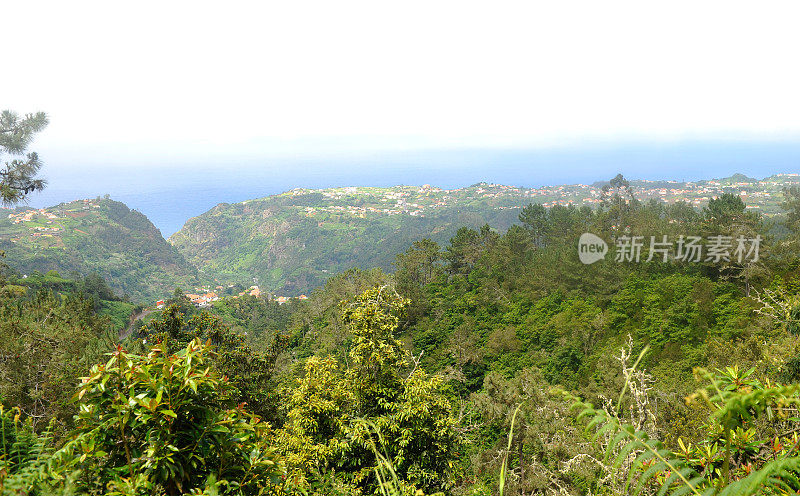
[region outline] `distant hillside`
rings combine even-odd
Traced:
[[[129,295],[133,301],[147,302],[168,295],[177,286],[191,287],[197,284],[196,269],[174,248],[166,242],[158,229],[141,213],[130,209],[122,203],[107,199],[77,201],[39,210],[24,208],[0,211],[0,250],[7,252],[4,262],[22,274],[38,271],[44,273],[54,269],[63,275],[97,273],[106,279],[115,291]]]
[[[64,275],[98,273],[119,293],[128,294],[134,301],[147,302],[169,295],[175,287],[192,288],[202,282],[259,284],[263,290],[291,296],[318,288],[332,275],[353,267],[391,269],[396,254],[406,250],[414,240],[429,237],[444,245],[462,225],[475,228],[487,223],[500,232],[516,222],[520,209],[530,203],[596,207],[600,202],[602,182],[594,185],[562,185],[533,189],[481,183],[451,191],[429,186],[399,186],[388,188],[334,188],[321,190],[297,189],[279,195],[233,204],[222,204],[191,220],[167,242],[145,216],[116,201],[101,199],[76,201],[41,210],[26,208],[0,210],[0,249],[6,252],[5,262],[22,274],[55,270]],[[729,178],[684,183],[673,181],[630,181],[641,201],[686,201],[699,208],[724,191],[741,195],[750,209],[768,216],[778,213],[782,187],[800,182],[800,176],[783,174],[759,180],[736,174]]]
[[[400,186],[388,188],[351,187],[318,190],[296,189],[282,194],[235,204],[221,204],[188,222],[168,240],[191,262],[200,268],[203,279],[216,279],[221,283],[237,282],[251,285],[256,280],[263,289],[288,294],[298,294],[320,286],[329,276],[354,266],[391,268],[395,255],[403,251],[415,240],[427,237],[444,244],[461,226],[477,227],[485,223],[501,231],[517,221],[519,210],[529,203],[539,203],[549,207],[556,205],[598,206],[603,182],[592,185],[563,185],[533,189],[481,183],[466,188],[446,190],[428,186]],[[800,180],[798,175],[777,175],[760,181],[738,174],[726,179],[691,182],[632,180],[636,196],[644,202],[653,199],[665,202],[686,201],[699,209],[712,198],[726,192],[741,193],[749,208],[770,216],[777,213],[783,187]]]
[[[252,284],[254,277],[264,289],[292,295],[306,292],[324,283],[329,276],[355,266],[363,268],[380,267],[389,270],[396,254],[407,249],[412,241],[427,237],[445,243],[461,225],[477,227],[486,223],[497,229],[505,229],[518,218],[518,205],[525,203],[521,190],[504,186],[478,185],[460,190],[446,191],[437,188],[401,186],[389,188],[341,188],[321,190],[294,190],[280,195],[234,204],[222,204],[191,220],[168,240],[207,276],[215,276],[222,282],[239,282]]]

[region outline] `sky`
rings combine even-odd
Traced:
[[[404,178],[418,182],[451,182],[458,176],[501,182],[508,152],[530,157],[516,161],[516,176],[541,177],[540,183],[580,178],[600,180],[626,168],[639,175],[673,179],[692,163],[716,172],[742,157],[732,152],[712,163],[700,161],[720,154],[672,155],[681,159],[658,170],[641,167],[642,146],[656,159],[665,149],[691,151],[712,144],[722,151],[752,143],[749,167],[763,176],[800,169],[800,65],[798,61],[800,3],[793,1],[754,2],[722,1],[536,1],[510,2],[428,1],[135,2],[47,2],[28,0],[3,5],[4,74],[0,81],[0,108],[24,112],[46,111],[52,123],[33,142],[51,179],[71,179],[83,189],[128,194],[137,182],[184,175],[202,168],[208,177],[260,178],[265,192],[289,185],[379,182]],[[596,168],[586,161],[597,151],[618,153]],[[567,152],[584,158],[557,163],[547,159]],[[783,150],[780,161],[770,161],[775,146]]]

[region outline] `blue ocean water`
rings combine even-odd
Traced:
[[[538,149],[423,150],[314,158],[293,157],[220,159],[187,161],[175,156],[142,164],[133,157],[127,160],[114,156],[113,166],[103,165],[103,157],[94,156],[90,159],[63,158],[54,153],[43,157],[46,164],[44,174],[50,182],[48,188],[31,199],[30,205],[39,208],[81,198],[91,198],[107,194],[148,216],[166,238],[174,233],[190,218],[201,214],[219,203],[241,201],[279,193],[296,187],[315,188],[343,186],[390,186],[400,184],[430,184],[445,188],[458,188],[482,181],[528,187],[601,181],[622,173],[629,179],[695,180],[729,176],[738,172],[758,179],[777,173],[800,172],[800,142],[689,142],[678,143],[611,145]]]

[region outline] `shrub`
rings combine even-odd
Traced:
[[[242,408],[231,408],[223,402],[228,389],[227,378],[221,378],[207,366],[215,353],[210,346],[194,339],[181,351],[169,356],[157,345],[145,356],[132,355],[118,347],[106,364],[95,365],[83,382],[76,397],[79,402],[79,412],[76,418],[77,428],[71,439],[54,456],[61,475],[76,472],[79,489],[90,494],[181,494],[213,487],[221,494],[265,494],[279,484],[283,472],[280,462],[268,446],[270,426]]]

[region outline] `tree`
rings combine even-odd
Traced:
[[[229,378],[229,402],[235,404],[244,403],[249,410],[265,420],[273,422],[277,421],[278,398],[273,377],[276,360],[286,342],[282,336],[277,336],[274,343],[264,352],[256,351],[248,345],[243,336],[237,334],[225,325],[219,317],[211,315],[204,311],[190,317],[186,318],[177,305],[171,305],[165,309],[160,318],[150,321],[139,330],[139,336],[147,340],[149,344],[159,343],[166,353],[175,353],[197,338],[214,346],[214,355],[209,361],[212,367],[218,374]]]
[[[484,443],[491,440],[494,444],[492,448],[473,455],[472,469],[476,475],[485,474],[492,477],[500,472],[502,460],[506,459],[505,493],[513,495],[544,494],[572,494],[570,480],[575,475],[574,471],[561,471],[566,462],[582,453],[593,454],[581,430],[572,420],[569,405],[548,393],[548,386],[538,369],[527,368],[518,372],[513,378],[507,379],[500,373],[492,371],[485,377],[483,390],[471,396],[471,403],[477,415],[476,421],[485,434]],[[581,472],[592,473],[583,467],[577,467]],[[518,406],[520,410],[513,416]]]
[[[769,381],[763,383],[753,377],[754,369],[742,370],[735,366],[710,372],[698,367],[694,374],[705,383],[704,388],[687,398],[687,402],[703,404],[710,412],[703,428],[704,436],[693,443],[678,439],[678,449],[670,449],[652,433],[643,428],[625,420],[607,407],[599,409],[567,393],[581,411],[579,418],[590,419],[589,427],[606,452],[605,460],[615,461],[603,468],[615,475],[611,482],[618,486],[602,494],[655,494],[732,495],[797,494],[800,484],[797,474],[800,469],[800,458],[796,454],[798,438],[797,418],[785,412],[794,410],[800,402],[797,386],[774,385]],[[638,372],[632,366],[626,379]],[[628,388],[637,381],[627,380]]]
[[[397,255],[395,263],[397,270],[395,274],[395,279],[398,291],[411,300],[409,311],[409,318],[413,321],[422,316],[428,307],[427,300],[424,296],[425,287],[432,282],[441,272],[440,264],[442,257],[438,244],[428,238],[421,240],[415,241],[407,251]]]
[[[519,220],[530,233],[533,239],[533,242],[536,247],[542,247],[545,243],[548,226],[548,212],[546,208],[540,204],[530,204],[523,209],[519,215]]]
[[[783,189],[784,199],[781,206],[786,212],[786,222],[787,226],[796,232],[800,232],[800,186],[792,186]]]
[[[450,243],[445,252],[444,257],[447,262],[447,270],[452,274],[467,274],[472,271],[481,256],[486,250],[495,245],[500,236],[486,224],[480,228],[480,232],[474,230],[466,227],[462,227],[457,231],[455,236],[451,238]]]
[[[26,153],[25,158],[16,158],[4,163],[0,175],[0,201],[5,205],[14,205],[24,201],[27,195],[34,191],[40,191],[45,188],[46,180],[35,177],[43,165],[35,152]],[[41,112],[26,115],[21,119],[18,114],[5,109],[0,115],[0,154],[4,153],[14,156],[24,155],[35,134],[41,131],[48,123],[48,119],[45,113]]]
[[[665,206],[665,217],[670,220],[676,223],[681,223],[683,224],[695,222],[700,218],[699,214],[695,208],[690,204],[683,200]]]
[[[395,264],[398,269],[395,277],[398,282],[398,286],[404,288],[410,285],[418,287],[423,287],[432,282],[439,268],[438,264],[441,259],[441,255],[438,244],[430,239],[426,238],[412,243],[411,247],[405,252],[397,255]]]
[[[613,223],[612,230],[617,231],[625,230],[628,214],[638,206],[638,202],[634,195],[633,189],[628,180],[626,180],[622,174],[619,174],[602,187],[602,206],[606,208],[608,212],[609,218]]]
[[[744,284],[745,293],[749,295],[751,282],[758,279],[768,280],[769,272],[766,267],[760,259],[764,259],[769,246],[761,242],[760,233],[764,232],[759,214],[755,212],[747,212],[745,202],[737,195],[730,193],[726,193],[709,201],[708,207],[704,209],[706,237],[715,236],[725,236],[717,239],[724,244],[729,237],[732,243],[730,260],[715,260],[711,263],[705,264],[712,273],[717,273],[720,278],[732,280],[741,280]],[[734,252],[739,246],[738,240],[752,240],[759,236],[759,261],[753,255],[737,257]]]
[[[619,174],[602,187],[603,201],[604,205],[610,208],[614,206],[621,207],[625,204],[629,204],[636,201],[634,197],[633,190],[629,182],[622,174]]]
[[[451,482],[450,467],[456,453],[455,423],[440,378],[430,376],[410,360],[400,341],[395,335],[400,319],[408,302],[386,285],[365,291],[348,303],[343,303],[343,319],[351,333],[352,342],[346,367],[333,357],[311,357],[306,363],[305,371],[288,402],[287,423],[279,433],[279,441],[285,453],[291,479],[317,494],[329,494],[333,492],[320,477],[327,473],[336,477],[339,484],[363,490],[355,494],[369,494],[377,489],[381,455],[388,460],[402,483],[430,492],[447,489]]]
[[[728,225],[741,220],[745,213],[746,206],[740,197],[731,193],[725,193],[719,197],[711,199],[707,207],[704,211],[706,219],[720,225]]]
[[[97,315],[88,300],[75,296],[65,297],[43,290],[34,294],[31,299],[15,297],[0,300],[0,398],[20,408],[25,417],[30,419],[34,428],[39,431],[52,420],[57,434],[70,426],[74,409],[69,403],[69,391],[76,377],[94,361],[100,358],[109,345],[110,337],[107,333],[108,319]]]

